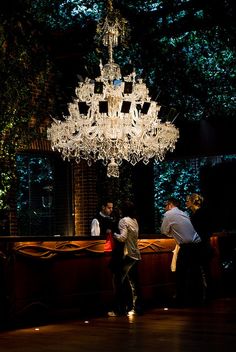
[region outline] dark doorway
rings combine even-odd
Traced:
[[[202,191],[206,198],[209,203],[212,212],[214,224],[217,231],[228,230],[235,230],[236,226],[235,224],[236,204],[236,160],[232,160],[228,161],[224,161],[213,166],[206,166],[201,169],[201,187]]]

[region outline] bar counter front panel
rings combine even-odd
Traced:
[[[100,239],[81,239],[77,237],[66,237],[47,239],[43,238],[33,238],[11,237],[6,238],[0,237],[0,273],[1,277],[0,298],[0,319],[2,325],[9,322],[17,323],[28,319],[36,321],[53,317],[76,317],[94,314],[104,314],[111,306],[113,296],[112,291],[112,277],[108,266],[110,258],[110,252],[104,252],[105,241]],[[173,239],[161,238],[139,239],[139,247],[141,251],[142,259],[139,265],[139,274],[143,298],[144,306],[155,306],[167,303],[174,293],[174,275],[170,268],[175,243]],[[221,268],[218,241],[220,236],[212,236],[211,241],[216,253],[212,262],[212,274],[216,285],[220,281],[221,273]]]

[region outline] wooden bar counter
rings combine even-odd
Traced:
[[[111,273],[108,267],[110,253],[104,252],[104,240],[77,236],[69,237],[55,237],[51,238],[39,237],[2,237],[0,239],[0,275],[1,279],[0,294],[0,320],[2,325],[24,321],[28,319],[36,321],[53,317],[57,318],[102,314],[111,307],[112,296],[112,284]],[[170,269],[172,254],[175,244],[173,239],[163,238],[139,239],[139,245],[142,257],[139,268],[140,280],[144,302],[146,306],[165,304],[172,297],[174,290],[174,274]],[[217,288],[222,273],[219,248],[219,238],[227,238],[227,234],[219,234],[212,236],[211,241],[216,253],[212,262],[212,274]]]

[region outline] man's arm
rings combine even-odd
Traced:
[[[114,237],[119,241],[121,242],[125,242],[127,239],[128,234],[127,230],[127,226],[124,220],[125,219],[121,219],[119,222],[119,226],[120,234],[114,233]]]
[[[160,230],[162,234],[163,234],[169,237],[172,237],[170,233],[170,225],[167,217],[164,215],[161,226]]]

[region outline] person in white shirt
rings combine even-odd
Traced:
[[[180,305],[199,304],[202,297],[202,284],[203,286],[201,271],[201,239],[193,226],[187,213],[179,209],[179,202],[174,198],[169,198],[165,204],[165,211],[161,226],[161,233],[169,237],[174,237],[176,244],[180,245],[176,263],[176,304]]]
[[[92,221],[91,224],[91,236],[99,236],[102,238],[106,238],[107,234],[112,231],[113,227],[114,227],[114,223],[113,219],[111,215],[113,211],[113,202],[107,199],[102,202],[100,211],[98,213]]]

